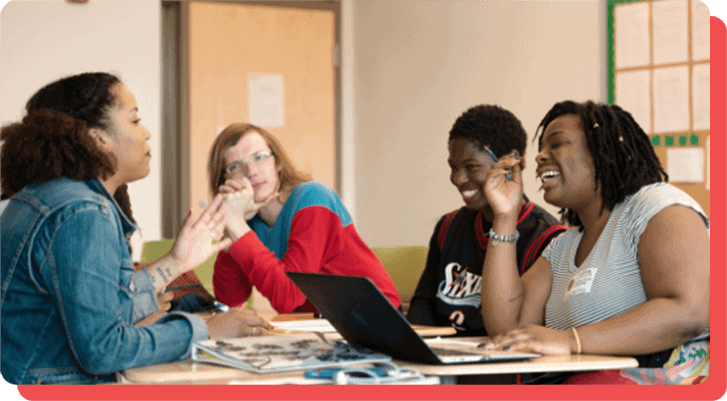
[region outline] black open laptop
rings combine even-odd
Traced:
[[[541,355],[529,353],[479,350],[475,353],[436,346],[437,340],[424,340],[415,331],[407,320],[389,301],[370,279],[363,277],[295,272],[286,272],[288,276],[306,296],[326,319],[331,323],[348,343],[369,348],[389,355],[396,359],[420,363],[439,364],[452,364],[530,359]]]

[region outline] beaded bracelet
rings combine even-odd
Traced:
[[[491,229],[488,234],[488,237],[492,240],[491,245],[496,246],[499,242],[503,242],[516,243],[520,236],[520,234],[516,229],[516,234],[508,236],[506,235],[500,235],[495,232]]]

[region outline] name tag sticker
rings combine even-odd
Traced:
[[[567,299],[573,295],[584,294],[589,293],[590,291],[598,269],[594,267],[595,268],[590,268],[584,269],[576,273],[572,278],[565,293],[564,299]]]

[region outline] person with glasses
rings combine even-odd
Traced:
[[[219,252],[214,267],[213,282],[216,299],[229,306],[241,306],[250,296],[254,285],[278,313],[305,312],[318,312],[313,305],[286,275],[285,271],[297,271],[369,277],[396,307],[400,307],[401,302],[393,282],[376,256],[358,235],[348,211],[333,190],[296,169],[279,141],[263,128],[245,123],[234,123],[225,128],[216,139],[209,154],[208,169],[211,194],[224,194],[227,207],[227,221],[226,234],[233,242],[228,248]]]

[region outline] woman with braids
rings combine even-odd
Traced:
[[[211,243],[215,233],[224,230],[226,209],[218,196],[196,221],[189,214],[171,251],[159,260],[135,272],[127,240],[136,228],[127,192],[127,183],[144,178],[150,171],[149,131],[141,124],[134,95],[115,76],[104,73],[84,73],[55,81],[40,89],[26,104],[26,115],[22,121],[2,128],[2,192],[11,198],[0,219],[1,237],[1,372],[6,381],[16,384],[83,384],[115,381],[114,372],[133,367],[172,361],[188,357],[192,342],[211,337],[226,337],[260,333],[262,327],[270,326],[251,311],[236,310],[215,315],[205,322],[200,316],[171,311],[152,324],[135,325],[159,310],[157,295],[176,277],[200,264],[229,242]]]
[[[639,368],[579,374],[556,374],[528,378],[531,382],[623,384],[696,384],[705,381],[709,368],[709,220],[696,201],[679,189],[670,185],[648,137],[629,113],[615,105],[564,101],[555,105],[541,121],[537,169],[546,201],[561,208],[562,219],[571,227],[550,244],[528,272],[521,277],[513,273],[505,275],[501,266],[515,264],[515,248],[508,237],[516,233],[516,222],[522,191],[521,170],[517,159],[506,157],[489,170],[485,191],[494,213],[493,231],[504,239],[490,249],[484,263],[482,294],[483,311],[498,309],[498,314],[484,314],[485,326],[493,337],[488,347],[532,351],[547,354],[606,354],[635,356],[639,362]],[[512,181],[504,177],[509,171]]]
[[[303,312],[315,312],[316,308],[286,275],[285,271],[297,271],[369,277],[396,308],[402,303],[393,282],[377,257],[359,236],[347,210],[335,192],[320,182],[297,170],[278,139],[261,127],[244,123],[233,123],[224,129],[214,141],[208,161],[211,194],[226,194],[227,220],[226,235],[234,242],[228,248],[218,253],[214,267],[213,282],[215,294],[220,301],[230,306],[239,306],[248,299],[254,286],[267,298],[278,313]]]
[[[448,140],[450,180],[462,197],[464,206],[441,217],[435,228],[430,241],[425,269],[416,288],[407,317],[414,324],[455,327],[458,335],[471,336],[487,336],[482,318],[480,287],[483,261],[491,243],[489,236],[493,215],[483,190],[488,171],[495,161],[489,151],[500,158],[516,149],[523,156],[527,143],[527,135],[519,119],[510,111],[495,105],[478,105],[470,108],[458,117],[450,131]],[[521,198],[518,210],[517,228],[521,234],[516,247],[517,265],[513,270],[517,275],[526,272],[548,243],[565,229],[555,218],[538,205]]]

